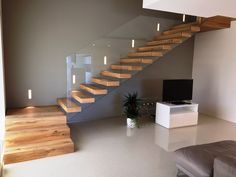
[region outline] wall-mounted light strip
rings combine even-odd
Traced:
[[[30,89],[28,89],[28,99],[31,100],[32,98],[32,90]]]
[[[186,16],[187,15],[183,14],[183,20],[182,18],[183,22],[185,22],[186,18]]]
[[[160,23],[157,23],[157,31],[160,31]]]
[[[135,46],[135,41],[136,40],[132,39],[132,48],[136,47]]]
[[[76,84],[76,75],[73,75],[72,78],[72,83],[75,84]]]
[[[104,65],[107,65],[107,56],[104,56]]]

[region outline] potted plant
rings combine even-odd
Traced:
[[[129,93],[126,95],[125,96],[124,105],[123,103],[124,109],[124,114],[126,115],[127,119],[127,127],[132,128],[138,127],[138,120],[140,108],[141,103],[141,99],[138,98],[138,96],[137,92],[133,93]]]

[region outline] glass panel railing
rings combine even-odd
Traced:
[[[79,91],[89,96],[93,97],[97,100],[105,95],[104,90],[110,92],[117,88],[121,84],[147,66],[148,63],[143,63],[138,60],[144,56],[135,53],[137,48],[143,46],[155,36],[159,34],[164,30],[169,28],[178,22],[174,20],[166,20],[155,18],[157,17],[141,15],[134,19],[114,30],[100,39],[94,41],[74,53],[66,58],[67,66],[67,98],[72,100],[82,107],[82,110],[89,106],[88,102],[81,104],[82,101],[74,100],[72,92]],[[93,84],[92,86],[99,88],[100,90],[92,87],[88,88],[81,87],[81,84],[85,85],[88,84]],[[157,59],[157,56],[146,56],[147,59]]]

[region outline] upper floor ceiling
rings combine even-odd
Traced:
[[[210,17],[218,15],[236,18],[236,9],[235,11],[236,4],[236,0],[206,0],[156,0],[143,0],[143,8],[169,12],[185,14],[196,16],[205,17]]]

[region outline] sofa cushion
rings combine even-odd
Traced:
[[[221,141],[221,142],[199,145],[182,148],[176,151],[175,154],[177,166],[181,167],[183,169],[191,174],[191,176],[198,177],[212,177],[213,175],[213,167],[214,159],[217,157],[224,155],[229,155],[236,156],[236,141]]]
[[[236,175],[236,157],[234,156],[223,156],[215,158],[214,163],[214,177],[235,177]]]

